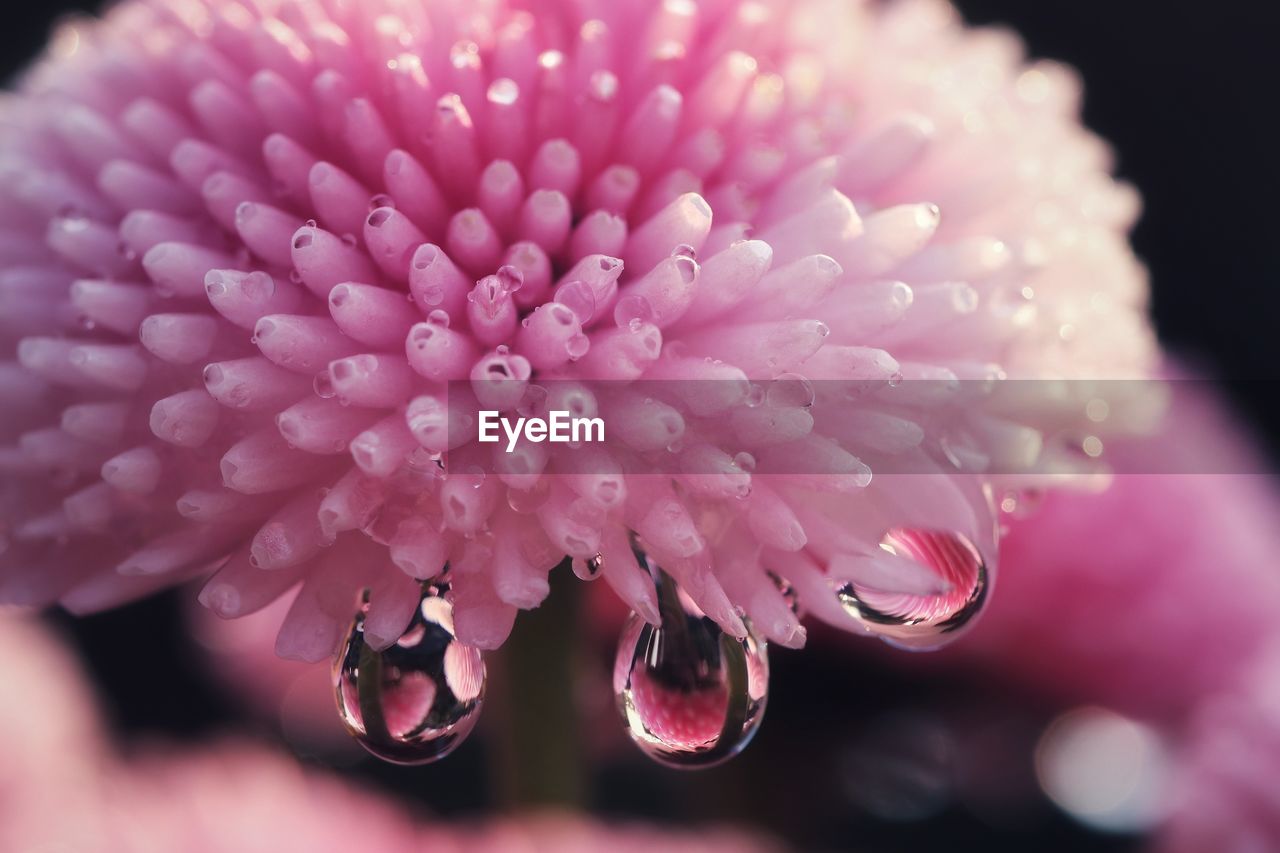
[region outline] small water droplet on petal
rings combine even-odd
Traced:
[[[313,389],[315,394],[319,397],[325,399],[332,399],[336,394],[329,371],[326,369],[320,371],[314,376],[313,383]]]
[[[577,334],[567,340],[565,346],[565,351],[571,360],[577,360],[586,355],[590,348],[590,339],[585,335],[581,334]]]
[[[533,487],[527,490],[522,490],[510,487],[507,492],[507,502],[512,510],[523,515],[528,515],[537,511],[547,500],[549,496],[549,490],[547,478],[540,478]]]
[[[634,331],[644,324],[651,323],[656,315],[650,301],[644,296],[637,294],[628,294],[619,299],[614,310],[614,320],[617,327],[622,328],[629,328]]]
[[[589,285],[582,281],[570,281],[558,287],[554,301],[569,308],[579,323],[584,325],[590,321],[594,315],[597,307],[595,293]]]
[[[501,290],[505,293],[510,294],[519,291],[523,286],[524,282],[524,278],[523,274],[519,268],[512,265],[503,265],[497,270],[496,275]]]
[[[812,382],[802,375],[795,373],[782,373],[769,383],[766,393],[766,400],[770,406],[781,408],[811,408],[816,398],[816,392]]]

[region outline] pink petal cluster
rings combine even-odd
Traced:
[[[773,575],[786,579],[813,615],[855,630],[828,581],[897,571],[877,562],[884,531],[904,526],[962,532],[995,568],[988,470],[1019,471],[1022,484],[1076,469],[1064,443],[1084,420],[1082,401],[1037,386],[971,406],[965,390],[1001,379],[1140,377],[1152,358],[1144,276],[1123,239],[1139,208],[1135,193],[1111,180],[1109,149],[1079,126],[1077,80],[1056,64],[1025,64],[1016,37],[964,28],[944,2],[457,0],[124,0],[98,22],[68,22],[0,110],[0,298],[3,513],[2,600],[97,611],[216,569],[201,600],[225,618],[248,614],[302,584],[276,643],[281,655],[316,661],[334,652],[363,588],[372,590],[365,637],[390,644],[408,623],[423,580],[450,566],[458,639],[488,649],[505,640],[518,609],[537,606],[559,559],[603,557],[603,577],[635,611],[657,622],[654,586],[627,546],[631,530],[706,614],[740,637],[745,613],[765,639],[798,646],[805,634]],[[467,430],[476,405],[514,410],[541,381],[580,411],[600,412],[621,438],[599,453],[492,452]],[[809,384],[858,382],[862,398],[810,413]],[[753,383],[784,377],[802,390],[752,403]],[[687,389],[653,401],[626,386],[651,379]],[[897,464],[934,477],[892,477]]]
[[[677,832],[650,825],[603,825],[573,814],[529,814],[466,825],[422,822],[396,803],[353,786],[332,775],[305,768],[285,756],[248,743],[226,742],[199,751],[151,746],[128,757],[117,754],[104,739],[97,708],[74,661],[38,622],[0,613],[0,647],[23,652],[0,657],[0,803],[0,850],[220,851],[345,850],[355,845],[385,853],[401,851],[526,851],[580,849],[718,851],[765,851],[779,849],[776,841],[757,833],[715,827]]]

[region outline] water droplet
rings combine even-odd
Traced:
[[[512,265],[503,265],[497,270],[496,275],[500,288],[504,293],[511,294],[517,292],[523,287],[524,281],[523,274],[519,268]]]
[[[372,754],[391,763],[411,765],[429,763],[448,755],[465,739],[475,725],[483,701],[485,668],[480,652],[457,641],[453,628],[452,607],[446,597],[447,584],[427,585],[420,604],[402,638],[380,653],[373,650],[364,642],[365,605],[358,611],[346,642],[335,661],[336,698],[342,722],[357,741]]]
[[[331,399],[336,395],[336,391],[333,386],[331,376],[328,370],[324,369],[316,373],[313,379],[313,389],[315,394],[319,397],[325,399]]]
[[[638,294],[628,294],[619,299],[614,310],[614,320],[617,327],[621,328],[625,327],[634,330],[638,328],[636,324],[641,325],[652,322],[656,316],[651,303],[646,297]]]
[[[580,580],[587,581],[591,581],[600,576],[604,562],[603,555],[598,554],[588,559],[584,559],[576,557],[572,559],[571,565],[573,572]]]
[[[396,204],[394,200],[390,195],[384,194],[377,194],[372,196],[368,204],[368,210],[370,213],[380,208],[395,208]]]
[[[766,400],[770,406],[781,408],[810,408],[815,401],[816,393],[813,384],[805,377],[796,373],[782,373],[769,383],[766,393]]]
[[[761,723],[767,700],[768,670],[766,644],[751,634],[742,640],[731,636],[696,608],[670,577],[658,570],[657,577],[662,627],[654,628],[633,612],[624,628],[615,661],[614,686],[616,698],[629,735],[647,756],[674,768],[698,768],[716,765],[739,753],[750,741]]]
[[[932,595],[875,590],[853,583],[846,583],[836,592],[845,611],[865,625],[869,631],[895,646],[922,650],[940,647],[951,640],[980,613],[988,597],[989,580],[987,567],[977,547],[965,536],[956,532],[894,528],[885,533],[879,547],[893,557],[910,561],[936,574],[947,589]]]
[[[526,387],[521,399],[517,405],[517,414],[526,417],[537,416],[545,412],[549,395],[548,389],[542,385],[531,384]]]
[[[567,340],[565,346],[565,350],[570,359],[575,361],[586,355],[590,348],[590,340],[586,335],[577,334]]]
[[[451,318],[447,311],[440,309],[435,309],[430,312],[427,317],[426,322],[431,325],[443,328],[448,328],[450,324]]]
[[[798,616],[802,616],[798,594],[792,584],[774,572],[768,570],[767,574],[793,613]]]
[[[430,451],[421,447],[415,449],[407,459],[407,465],[420,470],[443,471],[443,454],[437,451]]]
[[[304,223],[305,227],[314,229],[318,227],[318,222],[314,219],[309,219]]]
[[[546,478],[539,478],[533,487],[527,490],[509,488],[507,492],[507,502],[511,509],[517,513],[527,515],[534,513],[546,502],[549,496],[549,486]]]
[[[733,458],[734,464],[743,471],[749,473],[754,472],[757,462],[754,456],[748,452],[744,451],[736,454]]]
[[[558,287],[555,296],[555,302],[564,305],[569,309],[580,324],[587,324],[594,315],[597,307],[594,290],[586,283],[578,279],[564,284]]]

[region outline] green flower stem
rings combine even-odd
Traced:
[[[585,805],[585,770],[580,727],[578,723],[577,692],[579,661],[579,601],[582,583],[575,578],[566,559],[550,573],[551,593],[539,608],[519,613],[511,638],[504,644],[494,670],[495,702],[490,706],[500,719],[495,746],[495,769],[502,801],[512,810],[553,807],[579,809]]]

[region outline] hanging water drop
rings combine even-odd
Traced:
[[[895,646],[918,650],[936,649],[952,640],[979,615],[987,600],[990,583],[988,568],[978,548],[965,536],[956,532],[895,528],[885,533],[879,548],[893,559],[908,561],[936,575],[941,589],[935,595],[877,589],[868,584],[844,583],[837,592],[844,610],[865,625],[869,631]]]
[[[572,559],[571,566],[575,576],[584,581],[594,580],[600,576],[603,566],[604,559],[599,553],[590,558],[586,559],[576,557]]]
[[[453,627],[452,606],[445,596],[448,585],[437,583],[425,585],[423,597],[406,631],[397,642],[379,653],[364,642],[363,625],[368,604],[363,605],[357,614],[345,644],[336,659],[334,677],[337,702],[341,720],[356,740],[372,754],[391,763],[413,765],[433,762],[451,753],[468,735],[477,721],[485,688],[485,666],[479,651],[457,641]]]
[[[798,616],[803,616],[798,595],[793,585],[788,581],[773,571],[768,571],[766,573],[785,601],[792,613]]]
[[[743,750],[759,728],[767,702],[768,670],[766,644],[752,634],[741,640],[729,635],[696,607],[667,574],[656,571],[662,627],[655,628],[633,612],[622,632],[614,669],[614,691],[628,734],[646,755],[660,763],[683,770],[720,764]]]

